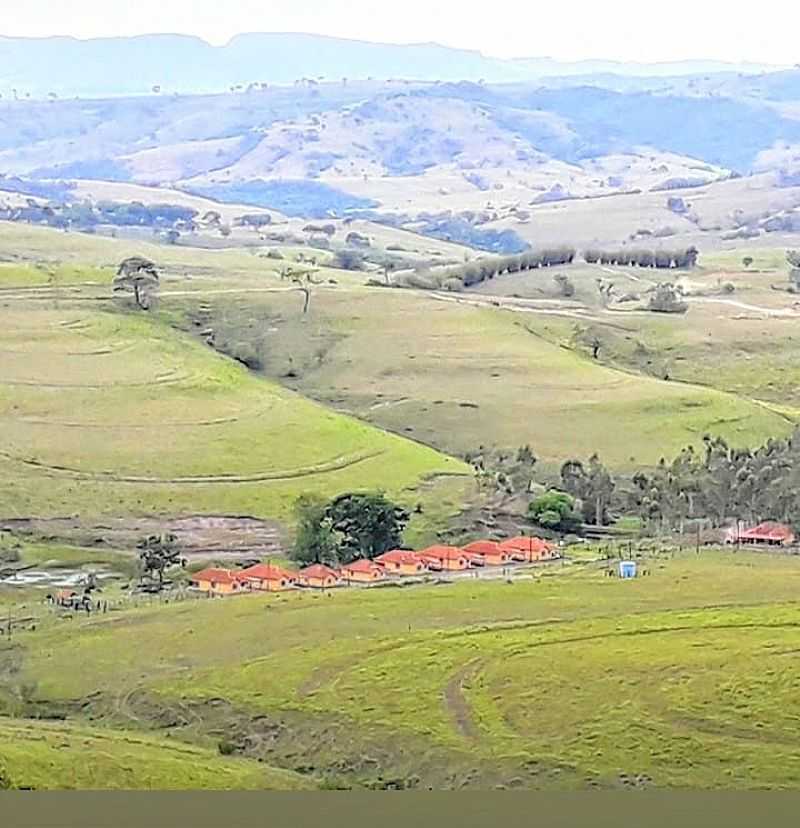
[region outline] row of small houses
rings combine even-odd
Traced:
[[[517,537],[502,542],[490,541],[477,541],[464,547],[434,545],[420,551],[399,549],[388,551],[374,559],[359,559],[337,569],[321,564],[314,564],[298,571],[293,571],[268,563],[262,563],[240,570],[208,568],[194,574],[190,580],[192,587],[203,592],[219,595],[228,595],[250,590],[274,592],[287,590],[295,587],[328,588],[345,585],[378,583],[394,576],[419,576],[428,573],[463,571],[475,568],[506,566],[513,564],[549,561],[560,557],[560,551],[555,545],[534,537]]]

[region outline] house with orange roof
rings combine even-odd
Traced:
[[[190,583],[194,589],[214,595],[228,595],[243,592],[246,588],[245,584],[241,579],[238,574],[226,569],[210,567],[198,572],[191,576]]]
[[[340,573],[343,580],[352,583],[372,583],[386,578],[386,573],[385,569],[372,561],[367,559],[358,559],[342,567]]]
[[[340,572],[328,566],[321,564],[314,564],[300,570],[298,577],[298,584],[302,586],[313,588],[329,588],[338,586],[341,582]]]
[[[509,553],[514,560],[528,562],[535,562],[554,559],[560,557],[557,547],[537,537],[529,537],[519,536],[500,543],[500,548]]]
[[[509,564],[512,560],[511,552],[501,547],[500,543],[488,540],[481,540],[470,543],[464,547],[464,552],[474,553],[482,556],[485,564],[491,566],[503,566]]]
[[[469,569],[475,554],[466,553],[463,549],[454,546],[438,545],[434,545],[422,550],[417,554],[424,560],[429,560],[438,561],[442,570],[455,571]]]
[[[262,591],[282,591],[292,588],[297,580],[297,573],[289,571],[275,565],[262,563],[244,569],[237,573],[238,577],[253,590]]]
[[[426,567],[430,571],[435,572],[439,572],[443,570],[442,562],[439,558],[425,555],[424,552],[415,552],[417,557]]]
[[[744,545],[763,544],[773,546],[785,546],[793,544],[795,540],[795,533],[788,525],[773,521],[766,521],[747,529],[736,528],[729,530],[725,542],[730,543],[738,542]]]
[[[401,550],[397,549],[388,551],[379,556],[374,559],[376,563],[384,568],[388,573],[402,575],[419,575],[425,572],[428,568],[426,562],[417,553],[407,550]]]
[[[471,567],[481,567],[485,566],[486,562],[485,558],[482,554],[475,551],[471,551],[461,548],[461,550],[468,560]]]

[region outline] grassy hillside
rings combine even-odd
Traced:
[[[602,568],[575,565],[509,583],[481,581],[401,590],[355,590],[324,597],[301,595],[194,602],[121,612],[105,618],[43,626],[2,649],[5,659],[13,653],[21,668],[18,676],[6,674],[7,707],[20,715],[19,682],[32,686],[27,709],[60,710],[76,717],[89,713],[108,726],[145,729],[167,721],[172,737],[209,745],[217,733],[228,733],[240,752],[323,778],[373,785],[393,780],[403,786],[584,788],[589,786],[796,787],[800,781],[800,754],[793,698],[800,676],[790,654],[797,649],[800,620],[796,598],[800,569],[794,557],[708,552],[659,556],[644,562],[652,574],[628,583],[604,577]]]
[[[338,282],[314,287],[308,314],[302,314],[302,297],[277,276],[281,263],[236,250],[211,251],[92,237],[5,225],[0,235],[20,261],[0,265],[5,324],[2,336],[9,359],[5,401],[19,407],[6,432],[22,479],[38,480],[48,466],[64,466],[49,487],[50,509],[63,509],[78,495],[67,492],[83,474],[82,492],[101,479],[118,479],[117,507],[185,509],[192,502],[284,511],[292,493],[317,480],[355,480],[383,463],[362,457],[353,445],[373,453],[376,432],[350,420],[335,449],[299,451],[287,441],[277,454],[263,435],[305,433],[297,445],[332,441],[341,420],[326,413],[324,432],[259,411],[265,387],[233,363],[218,361],[206,346],[176,335],[143,314],[113,315],[103,311],[115,262],[137,250],[155,258],[164,273],[159,318],[193,332],[213,328],[217,345],[230,354],[245,345],[260,357],[265,375],[289,388],[390,431],[459,456],[482,445],[513,449],[528,442],[545,462],[598,452],[618,469],[650,464],[713,431],[742,446],[789,433],[796,409],[792,298],[769,287],[787,279],[781,251],[755,250],[749,271],[742,268],[740,253],[702,257],[703,267],[683,277],[692,295],[689,314],[667,318],[637,311],[638,304],[600,308],[595,279],[614,280],[618,293],[645,290],[654,280],[653,271],[576,265],[566,268],[577,294],[565,303],[547,270],[497,278],[479,287],[487,295],[445,295],[365,287],[366,275],[322,268],[317,277]],[[417,445],[399,442],[418,459],[390,466],[386,485],[400,491],[440,462]],[[575,340],[575,331],[598,331],[604,344],[597,362]],[[54,397],[86,411],[76,418],[47,411]],[[166,446],[172,458],[167,468],[152,473],[152,461]],[[73,462],[90,435],[103,435],[77,465]],[[268,386],[270,398],[297,399],[274,386]],[[306,476],[280,482],[269,478],[299,471]],[[719,283],[733,281],[736,293],[720,295]],[[23,489],[10,502],[34,505]],[[220,475],[235,475],[236,482],[213,482]],[[533,298],[528,304],[512,299],[516,294]],[[169,487],[167,480],[198,478]]]
[[[116,314],[97,309],[98,303],[40,301],[17,294],[18,300],[5,302],[0,310],[4,369],[0,387],[2,502],[5,516],[80,514],[83,518],[103,514],[213,512],[286,518],[295,495],[306,490],[328,494],[377,486],[409,499],[422,480],[442,474],[465,474],[465,466],[432,450],[326,410],[285,389],[250,375],[246,369],[141,314]]]
[[[568,276],[575,289],[574,297],[565,302],[551,276],[537,271],[491,280],[476,289],[486,297],[506,297],[505,301],[537,311],[528,314],[533,329],[554,343],[570,343],[576,327],[585,333],[584,339],[595,337],[601,342],[600,361],[660,379],[666,373],[674,380],[715,388],[748,400],[757,400],[796,419],[800,404],[800,374],[796,328],[800,313],[795,295],[788,293],[788,268],[783,247],[741,247],[737,250],[702,255],[702,266],[690,272],[670,275],[684,287],[689,308],[686,314],[661,315],[643,312],[650,290],[662,277],[655,271],[638,268],[577,265],[557,269]],[[596,284],[598,278],[614,283],[617,298],[627,294],[638,298],[601,307]],[[561,316],[545,316],[547,309]],[[744,266],[744,257],[753,262]]]
[[[127,790],[136,789],[201,790],[264,789],[299,790],[313,787],[307,780],[288,771],[272,768],[251,760],[236,758],[223,758],[217,752],[144,734],[62,723],[0,718],[0,762],[14,786],[43,790]]]
[[[265,342],[265,370],[271,377],[284,377],[291,365],[297,378],[281,380],[307,395],[384,427],[460,456],[482,445],[510,449],[529,443],[544,462],[557,463],[571,456],[587,456],[597,450],[612,466],[628,468],[652,463],[711,432],[722,434],[738,445],[750,445],[791,431],[793,425],[782,416],[748,400],[710,388],[672,382],[598,363],[569,343],[575,324],[585,324],[580,315],[566,317],[502,310],[488,306],[473,308],[468,296],[440,297],[407,291],[354,290],[317,296],[307,322],[299,323],[290,296],[244,297],[237,301],[218,296],[211,316],[221,335],[230,330],[250,331],[257,342]],[[631,320],[633,342],[640,315]],[[260,332],[270,327],[276,332],[264,338]]]

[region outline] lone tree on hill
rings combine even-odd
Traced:
[[[296,289],[304,294],[303,315],[307,314],[309,309],[311,296],[311,291],[307,285],[303,284],[301,276],[292,276],[292,282],[297,285]]]
[[[113,292],[133,292],[137,306],[145,310],[150,307],[152,295],[158,290],[160,281],[159,274],[154,263],[146,258],[138,256],[133,256],[122,261],[113,282]]]

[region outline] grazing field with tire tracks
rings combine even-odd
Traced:
[[[300,790],[314,787],[308,780],[291,772],[272,768],[252,760],[221,756],[217,752],[146,734],[109,730],[60,722],[35,722],[0,718],[0,760],[12,784],[37,790],[73,789],[112,790],[148,789],[187,790],[195,789],[206,790]]]
[[[423,481],[440,476],[462,478],[469,473],[465,465],[434,450],[325,409],[280,386],[252,375],[241,365],[216,354],[190,338],[140,314],[114,313],[79,302],[63,309],[20,300],[0,305],[0,350],[4,367],[0,379],[0,488],[3,517],[80,515],[86,519],[96,515],[215,513],[287,518],[294,498],[305,490],[330,495],[356,488],[382,487],[408,500]]]
[[[9,715],[60,714],[76,725],[89,717],[93,727],[143,732],[167,729],[173,744],[192,743],[209,748],[226,739],[236,754],[300,772],[316,783],[379,787],[601,787],[780,788],[800,785],[799,729],[796,698],[800,675],[795,656],[800,647],[800,562],[793,556],[706,550],[651,557],[650,575],[627,582],[605,577],[602,565],[577,562],[536,569],[509,582],[463,580],[451,584],[192,601],[117,612],[95,619],[52,622],[2,645],[4,704]]]

